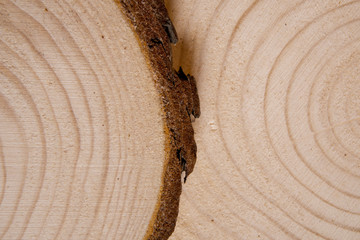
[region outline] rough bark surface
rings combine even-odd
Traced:
[[[155,83],[160,95],[164,112],[165,130],[168,135],[168,140],[167,157],[164,171],[163,184],[158,208],[154,211],[154,221],[150,223],[146,239],[166,239],[171,235],[175,228],[182,185],[181,172],[185,172],[184,183],[187,177],[193,170],[196,160],[196,153],[197,149],[194,137],[194,132],[191,121],[191,115],[197,118],[200,114],[199,98],[197,94],[195,79],[189,75],[185,75],[181,68],[177,71],[173,70],[171,43],[177,43],[177,35],[174,27],[169,17],[163,0],[142,1],[136,0],[122,0],[117,2],[129,18],[139,38],[142,47],[154,74]]]

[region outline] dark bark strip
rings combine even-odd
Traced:
[[[186,172],[185,173],[184,183],[188,176],[193,170],[196,160],[196,144],[194,138],[194,131],[191,122],[191,116],[200,117],[200,111],[199,98],[197,94],[195,79],[189,75],[185,75],[181,68],[177,71],[173,70],[172,61],[171,43],[176,43],[178,39],[175,29],[169,17],[163,0],[115,0],[129,19],[140,41],[140,44],[146,56],[154,76],[155,84],[161,98],[165,124],[165,131],[167,135],[167,146],[165,150],[167,153],[164,168],[162,189],[157,209],[155,211],[153,220],[150,224],[145,239],[168,239],[174,230],[178,214],[179,202],[182,187],[181,178],[182,171]]]

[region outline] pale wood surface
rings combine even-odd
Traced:
[[[198,150],[198,159],[194,170],[183,187],[177,228],[170,239],[360,239],[360,1],[296,1],[182,0],[167,3],[180,40],[174,49],[175,64],[196,77],[201,103],[201,118],[194,123]],[[14,1],[2,0],[0,7],[0,239],[142,239],[156,203],[163,163],[163,136],[158,99],[151,76],[133,33],[115,5],[110,1]]]
[[[202,115],[194,125],[198,151],[197,166],[185,185],[180,204],[180,213],[176,230],[170,239],[360,239],[360,9],[360,1],[244,1],[230,0],[224,1],[187,0],[169,2],[170,11],[180,39],[175,51],[175,63],[194,75],[197,79]]]
[[[127,21],[113,1],[15,1],[1,0],[0,8],[0,239],[141,239],[144,235],[156,204],[160,187],[164,155],[164,138],[159,99],[150,73],[134,34]]]

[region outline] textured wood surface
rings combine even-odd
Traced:
[[[224,1],[187,0],[183,1],[169,1],[169,10],[179,37],[179,42],[174,51],[174,62],[196,76],[203,116],[194,124],[196,142],[198,146],[198,161],[192,176],[184,186],[181,200],[177,227],[171,239],[360,239],[360,13],[360,1],[244,1],[230,0]]]
[[[175,70],[179,66],[196,77],[201,104],[201,117],[193,124],[198,148],[196,167],[183,188],[177,225],[171,239],[360,239],[360,1],[308,0],[280,1],[196,0],[170,1],[166,3],[180,39],[173,51]],[[147,66],[134,34],[113,1],[18,1],[2,0],[0,7],[0,239],[142,239],[154,210],[165,156],[161,156],[164,141],[161,111],[150,71],[144,71]]]
[[[155,209],[161,184],[161,178],[164,160],[164,137],[160,102],[144,56],[126,19],[113,1],[4,1],[0,3],[0,239],[142,239]]]

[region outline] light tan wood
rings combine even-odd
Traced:
[[[140,239],[144,236],[158,199],[164,160],[164,137],[160,103],[151,74],[130,25],[113,1],[13,1],[5,0],[0,2],[0,198],[0,239]]]
[[[196,77],[201,104],[202,117],[194,123],[198,152],[198,158],[194,171],[183,186],[177,227],[170,239],[360,239],[360,20],[360,1],[320,1],[188,0],[176,1],[168,0],[167,5],[180,40],[174,50],[174,63]],[[2,0],[0,7],[0,239],[142,239],[157,202],[164,157],[164,140],[160,106],[154,84],[143,55],[126,19],[112,1],[18,1]]]
[[[248,1],[226,0],[222,1],[187,0],[169,2],[169,9],[180,40],[174,52],[175,62],[196,77],[200,99],[202,116],[194,125],[196,139],[198,147],[198,160],[193,173],[184,186],[180,204],[180,211],[176,229],[170,239],[360,239],[360,9],[360,1]]]

